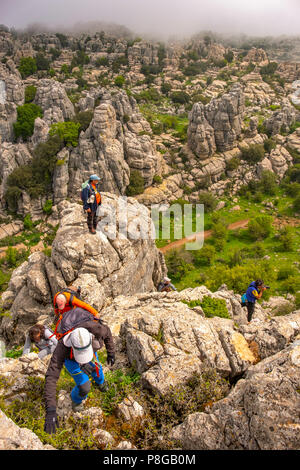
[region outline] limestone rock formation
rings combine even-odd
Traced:
[[[211,156],[216,150],[223,152],[233,149],[242,130],[242,118],[244,110],[244,97],[242,89],[239,84],[235,84],[232,88],[229,93],[224,94],[221,98],[213,99],[209,104],[205,105],[198,103],[194,105],[189,117],[188,138],[188,143],[190,147],[201,160]]]
[[[268,62],[268,58],[267,54],[264,49],[252,47],[249,51],[247,55],[242,59],[246,62],[255,63],[262,66],[262,65],[266,65]]]
[[[300,425],[298,409],[300,405],[299,391],[300,375],[300,341],[296,340],[289,346],[248,369],[244,379],[240,380],[228,396],[203,412],[191,414],[182,424],[174,428],[169,437],[180,441],[183,449],[216,450],[283,450],[298,449],[300,443],[298,430]]]
[[[17,115],[17,106],[24,104],[24,86],[19,76],[13,73],[5,66],[1,63],[0,68],[0,137],[3,142],[11,142],[13,138],[13,128],[12,124],[16,121]]]
[[[55,450],[52,446],[48,445],[43,445],[39,438],[33,432],[28,429],[19,427],[9,418],[0,410],[0,450],[4,451],[21,450]]]
[[[274,112],[272,116],[268,119],[264,123],[268,132],[272,135],[280,134],[278,133],[282,132],[288,132],[290,128],[291,124],[295,123],[297,115],[297,111],[290,103],[287,99],[283,100],[281,108]]]
[[[12,172],[12,171],[20,166],[28,164],[31,160],[32,156],[26,144],[15,144],[8,142],[4,142],[0,147],[0,178],[1,182],[0,189],[0,197],[2,201],[6,188],[6,182],[8,177]]]
[[[55,122],[62,121],[72,118],[75,112],[74,107],[67,95],[63,85],[55,80],[47,79],[43,79],[38,82],[37,90],[35,97],[34,102],[41,107],[44,112],[44,116],[43,118],[49,126]]]
[[[153,291],[166,270],[162,254],[158,251],[153,239],[141,239],[142,233],[150,237],[151,223],[148,210],[133,199],[127,199],[127,208],[118,205],[118,197],[104,193],[101,218],[103,226],[96,236],[88,233],[85,216],[80,205],[65,201],[59,204],[58,211],[60,226],[52,246],[51,259],[41,252],[32,254],[27,261],[14,271],[7,290],[2,294],[2,302],[12,315],[2,318],[1,333],[8,343],[15,344],[23,340],[25,330],[38,321],[51,323],[52,299],[55,293],[67,285],[73,284],[82,287],[82,297],[99,311],[108,300],[122,294]]]

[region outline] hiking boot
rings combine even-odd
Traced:
[[[72,401],[72,410],[75,412],[82,412],[84,410],[84,406],[83,403],[80,403],[78,404]]]
[[[97,384],[98,387],[101,392],[105,392],[108,391],[108,387],[106,382],[105,381],[101,384]]]

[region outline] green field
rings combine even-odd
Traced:
[[[300,246],[300,221],[295,218],[292,207],[293,198],[286,196],[280,188],[276,196],[264,197],[262,203],[254,203],[240,196],[236,202],[222,197],[227,206],[217,212],[225,226],[238,221],[247,219],[252,220],[259,216],[270,216],[272,221],[272,231],[264,238],[255,240],[251,237],[247,228],[242,228],[235,230],[228,230],[226,240],[222,248],[215,248],[216,241],[212,235],[204,241],[203,250],[210,246],[216,252],[212,263],[197,262],[198,252],[187,250],[185,245],[176,250],[168,251],[165,256],[170,275],[178,290],[204,285],[213,290],[218,289],[222,283],[225,283],[236,292],[242,294],[250,281],[254,278],[263,278],[266,284],[270,284],[271,288],[265,295],[265,297],[276,294],[296,293],[300,288],[300,274],[299,270],[300,262],[299,252]],[[283,248],[278,225],[280,221],[286,221],[291,241],[287,250]],[[216,212],[204,214],[204,231],[212,228],[213,224],[212,220]],[[156,244],[160,248],[175,240],[173,232],[169,240],[157,239]],[[266,202],[274,204],[274,208],[266,209]],[[241,210],[230,210],[238,205]]]

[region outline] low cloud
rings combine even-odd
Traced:
[[[239,0],[213,0],[209,2],[201,0],[86,0],[25,0],[1,0],[0,9],[1,23],[5,24],[10,27],[23,28],[33,23],[40,23],[51,29],[60,28],[69,28],[76,23],[93,21],[110,22],[123,25],[138,33],[154,34],[160,36],[174,35],[189,36],[201,30],[209,30],[221,33],[233,34],[264,35],[300,34],[299,21],[300,6],[298,0],[251,0],[245,4]]]

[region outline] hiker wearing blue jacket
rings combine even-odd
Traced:
[[[97,212],[98,206],[101,205],[101,195],[98,188],[99,183],[100,179],[97,175],[93,174],[89,178],[82,186],[81,197],[83,204],[84,211],[87,213],[87,223],[90,233],[96,234],[97,222],[98,224]]]
[[[257,280],[252,282],[251,283],[248,287],[246,293],[246,303],[248,315],[248,322],[250,322],[255,308],[255,302],[262,297],[263,291],[267,289],[264,285],[263,281],[260,279]]]

